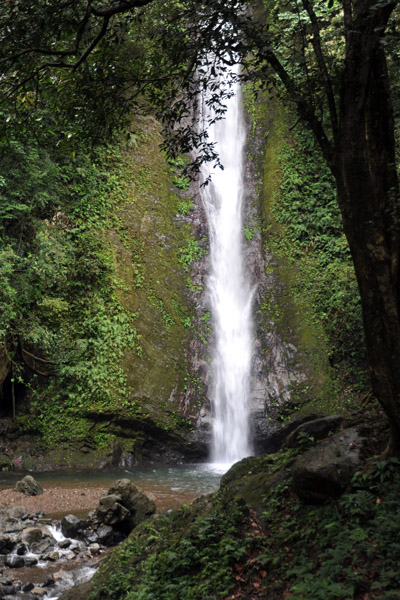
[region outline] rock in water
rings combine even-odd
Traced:
[[[43,488],[39,485],[33,477],[28,475],[21,480],[16,483],[15,487],[16,491],[24,494],[30,496],[34,496],[43,494],[44,492]]]
[[[14,554],[10,554],[6,556],[5,561],[5,565],[10,568],[20,568],[24,566],[25,565],[25,561],[23,557]]]
[[[99,505],[97,510],[97,514],[99,518],[104,524],[113,526],[118,524],[126,520],[130,515],[130,511],[120,503],[120,497],[114,494],[109,494],[100,498]]]
[[[61,521],[61,530],[63,534],[66,538],[79,538],[81,533],[85,526],[85,522],[74,515],[69,514],[63,517]]]
[[[155,513],[156,508],[154,502],[143,493],[128,479],[124,478],[114,482],[108,492],[108,495],[101,499],[97,512],[97,516],[99,520],[108,525],[116,526],[116,528],[128,533],[140,523],[148,518]]]

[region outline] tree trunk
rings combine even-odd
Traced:
[[[339,143],[333,168],[338,188],[338,199],[343,218],[344,228],[351,250],[360,292],[368,358],[372,381],[373,391],[389,418],[391,429],[390,452],[400,450],[400,322],[399,299],[399,259],[400,243],[399,192],[395,161],[395,148],[393,118],[385,57],[378,40],[373,45],[370,31],[358,32],[348,52],[342,84]]]

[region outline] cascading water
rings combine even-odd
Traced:
[[[215,337],[215,348],[212,363],[212,392],[213,422],[212,459],[214,463],[229,465],[252,453],[249,438],[249,383],[252,353],[251,289],[246,277],[242,247],[243,232],[242,219],[243,177],[243,160],[245,137],[241,91],[237,82],[233,94],[227,101],[227,110],[224,119],[211,124],[208,129],[209,141],[214,142],[224,169],[213,170],[210,184],[202,188],[202,197],[208,220],[210,244],[211,270],[208,281],[208,286]],[[205,165],[201,171],[205,180],[211,173],[211,166]],[[212,119],[212,112],[206,107],[205,121]]]

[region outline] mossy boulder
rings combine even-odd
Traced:
[[[319,418],[308,421],[298,426],[286,439],[285,446],[289,448],[294,448],[301,444],[302,439],[308,438],[314,440],[321,440],[325,438],[329,435],[336,432],[345,419],[341,416],[335,415],[328,416]]]
[[[15,488],[16,491],[29,496],[35,496],[43,494],[44,492],[43,488],[40,485],[32,476],[28,475],[21,480],[16,483]]]
[[[291,452],[287,453],[282,453],[281,460],[276,461],[277,455],[264,455],[257,457],[252,457],[246,458],[236,464],[222,477],[220,486],[221,502],[227,507],[232,502],[243,502],[250,508],[254,509],[260,517],[265,507],[265,498],[272,493],[274,489],[284,481],[290,481],[291,475],[291,470],[294,460]]]
[[[297,458],[293,471],[293,482],[295,491],[302,500],[313,503],[319,503],[341,495],[349,484],[356,470],[361,467],[362,461],[360,453],[361,439],[356,428],[352,427],[339,432],[315,446]]]

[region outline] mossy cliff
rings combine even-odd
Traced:
[[[257,338],[254,392],[256,444],[259,449],[276,450],[280,443],[280,427],[292,419],[305,419],[312,415],[339,412],[345,413],[360,393],[366,394],[364,346],[358,292],[347,243],[344,236],[336,203],[334,182],[310,134],[301,130],[289,108],[282,105],[276,97],[265,94],[254,95],[249,85],[245,90],[244,101],[249,123],[248,162],[248,187],[252,185],[253,207],[247,217],[245,235],[248,246],[258,244],[260,254],[255,309]]]
[[[182,189],[188,186],[179,176],[179,165],[169,163],[160,148],[159,124],[150,116],[135,118],[128,141],[119,141],[98,153],[96,162],[75,168],[74,196],[69,195],[54,221],[39,221],[40,237],[35,243],[37,256],[46,266],[49,278],[41,296],[36,298],[25,315],[25,333],[19,346],[8,345],[2,363],[3,416],[10,416],[12,395],[16,401],[16,423],[3,419],[3,438],[4,466],[11,464],[15,455],[22,456],[22,466],[30,467],[129,465],[148,460],[166,461],[194,457],[198,451],[187,441],[193,425],[187,417],[194,411],[186,396],[191,380],[191,369],[188,357],[189,339],[193,334],[193,307],[187,282],[191,262],[198,257],[199,251],[190,222],[191,200]],[[189,394],[192,402],[196,402],[196,389]]]
[[[183,161],[168,162],[159,147],[161,140],[158,123],[151,116],[135,118],[128,137],[96,150],[95,154],[73,153],[65,165],[46,163],[37,150],[26,160],[26,151],[15,149],[14,164],[20,164],[21,177],[31,178],[36,187],[53,182],[46,194],[57,204],[52,220],[39,214],[32,220],[25,248],[20,250],[17,231],[3,254],[1,297],[5,333],[0,358],[3,428],[3,466],[10,467],[15,456],[23,456],[23,467],[131,465],[148,460],[170,461],[205,458],[210,434],[210,409],[205,394],[212,336],[204,282],[208,267],[206,222],[198,193],[178,174]],[[249,88],[244,92],[249,128],[244,235],[245,259],[255,287],[255,361],[251,380],[253,434],[256,451],[274,451],[280,446],[282,425],[296,417],[346,411],[357,396],[366,393],[361,320],[355,278],[336,206],[333,182],[310,136],[297,128],[290,112],[276,98],[254,97]],[[14,399],[17,421],[9,423]]]

